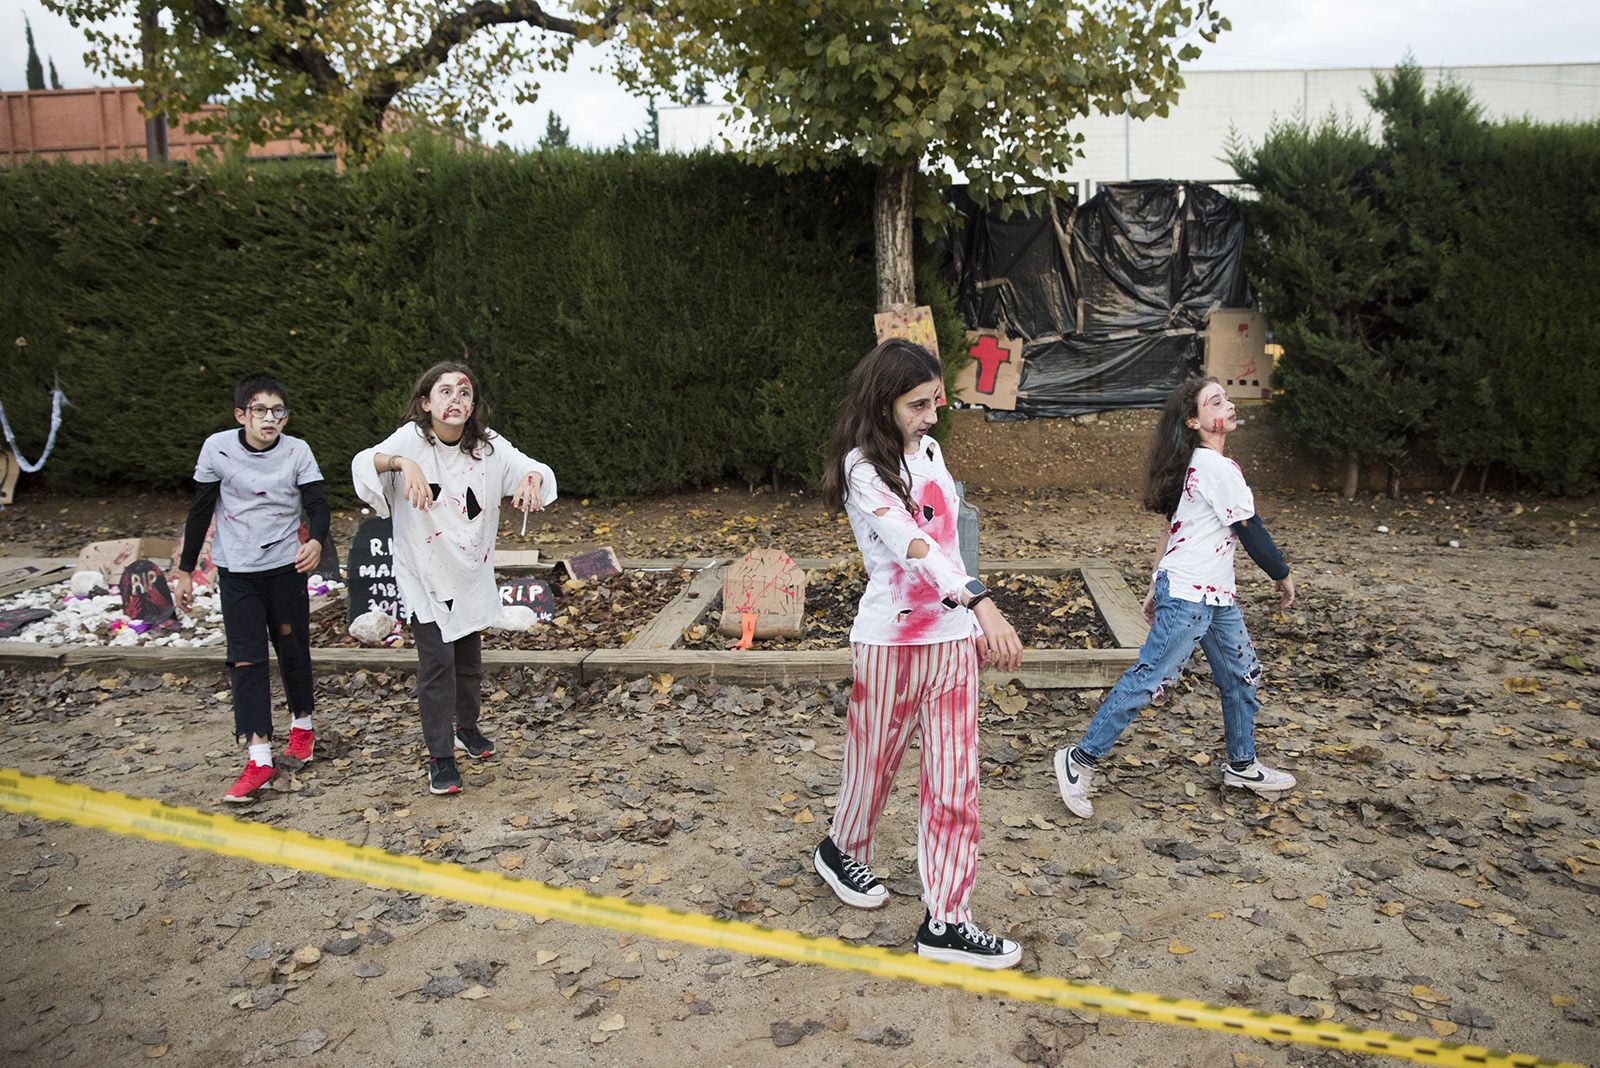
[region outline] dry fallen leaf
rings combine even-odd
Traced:
[[[1458,1031],[1458,1026],[1455,1022],[1448,1020],[1444,1020],[1429,1017],[1428,1022],[1433,1031],[1441,1037],[1448,1037],[1453,1035]]]
[[[1319,910],[1325,910],[1327,907],[1327,899],[1325,895],[1319,893],[1311,895],[1306,899],[1305,903],[1308,907]]]
[[[1193,952],[1193,947],[1184,944],[1178,938],[1174,937],[1169,941],[1168,952],[1175,955],[1181,955]]]

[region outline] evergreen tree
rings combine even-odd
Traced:
[[[58,75],[52,58],[48,64],[50,88],[58,90],[64,88]]]
[[[645,127],[636,134],[630,146],[634,151],[645,152],[654,152],[660,150],[660,137],[659,114],[654,95],[647,99],[647,121]]]
[[[1395,275],[1388,258],[1395,230],[1374,201],[1378,149],[1361,129],[1330,117],[1314,128],[1299,122],[1275,125],[1259,148],[1231,152],[1230,164],[1259,197],[1241,204],[1251,225],[1248,251],[1253,282],[1285,350],[1277,374],[1285,394],[1280,405],[1286,427],[1309,450],[1346,461],[1345,493],[1354,494],[1361,465],[1370,458],[1396,459],[1405,453],[1416,414],[1405,385],[1391,374],[1392,325],[1384,305]]]
[[[569,129],[560,118],[558,114],[552,110],[548,113],[545,133],[540,142],[540,147],[545,149],[570,147],[570,133]]]
[[[35,46],[34,36],[31,27],[31,22],[25,17],[25,32],[27,49],[26,70],[26,83],[28,91],[45,89],[44,70]]]

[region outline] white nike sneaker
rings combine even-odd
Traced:
[[[1090,818],[1093,813],[1093,805],[1087,796],[1092,771],[1071,757],[1073,746],[1067,746],[1057,751],[1053,760],[1061,797],[1070,811],[1081,818]]]
[[[1225,766],[1222,784],[1226,787],[1235,787],[1248,789],[1260,794],[1276,794],[1292,789],[1296,784],[1297,780],[1292,774],[1271,768],[1256,760],[1245,771],[1235,771],[1230,764]]]

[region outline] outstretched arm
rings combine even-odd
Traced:
[[[1280,609],[1286,609],[1292,605],[1295,597],[1294,583],[1290,575],[1290,569],[1260,516],[1256,516],[1231,524],[1231,528],[1256,564],[1274,581],[1280,596]]]

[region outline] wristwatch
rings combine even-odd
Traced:
[[[988,588],[980,581],[976,579],[968,579],[963,588],[968,595],[965,607],[971,608],[981,600],[990,596]],[[949,598],[943,598],[942,603],[945,607],[953,609],[962,605],[959,601]]]

